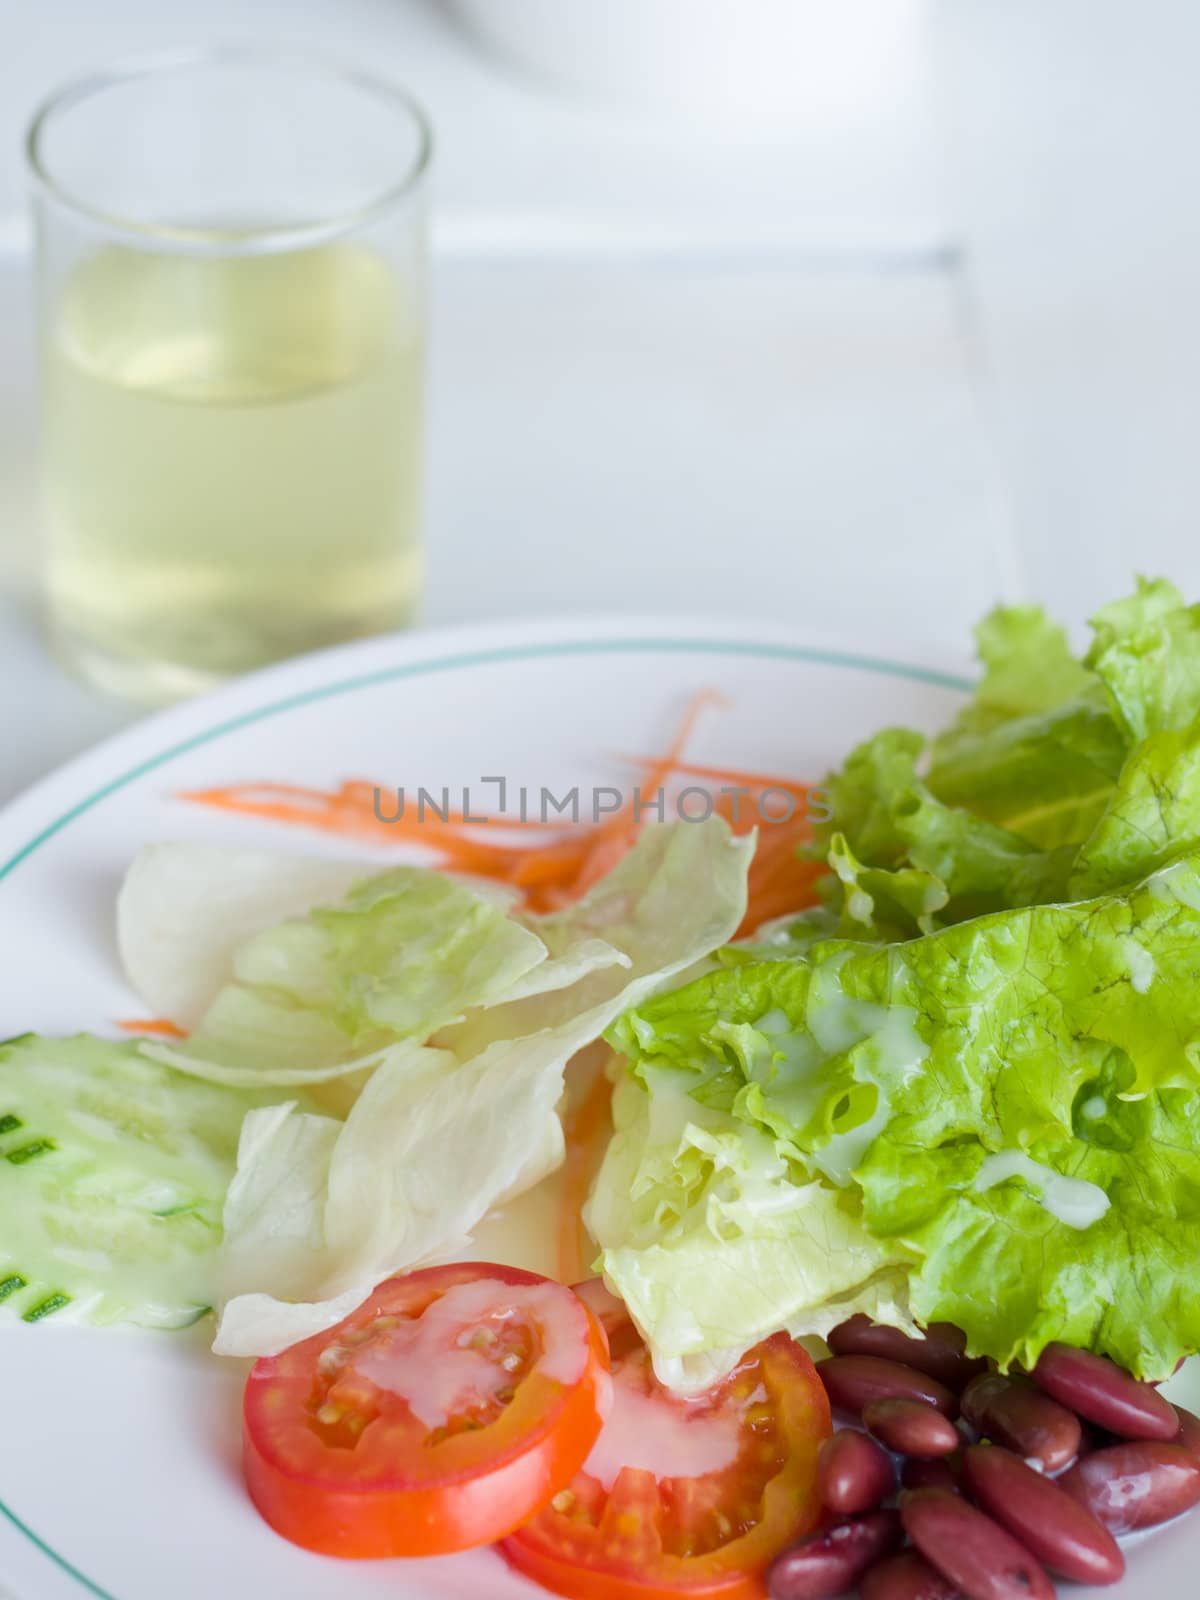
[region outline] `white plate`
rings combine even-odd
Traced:
[[[633,775],[620,753],[662,750],[695,691],[716,686],[729,704],[705,715],[688,753],[701,763],[798,777],[819,774],[860,738],[889,722],[934,729],[960,704],[966,681],[952,673],[831,648],[826,643],[718,624],[589,622],[424,634],[363,644],[285,665],[149,721],[70,765],[0,814],[0,1033],[104,1029],[137,1009],[117,969],[113,933],[114,892],[130,858],[145,841],[182,836],[364,856],[354,845],[203,810],[178,800],[179,791],[234,782],[283,781],[327,789],[356,776],[387,786],[475,787],[486,776],[504,774],[515,787],[619,784]],[[0,1580],[17,1600],[214,1600],[360,1600],[513,1600],[538,1594],[488,1552],[426,1563],[340,1563],[303,1553],[273,1535],[250,1506],[240,1482],[238,1405],[244,1366],[210,1356],[200,1329],[185,1336],[0,1323],[4,1364],[0,1485]],[[1129,1600],[1162,1600],[1192,1592],[1183,1564],[1200,1539],[1180,1525],[1145,1543],[1121,1592]]]

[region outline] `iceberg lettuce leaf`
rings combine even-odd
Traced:
[[[729,1370],[764,1332],[785,1326],[797,1337],[822,1335],[858,1310],[905,1326],[905,1251],[874,1240],[864,1229],[856,1198],[813,1180],[790,1161],[785,1143],[690,1095],[678,1073],[649,1069],[642,1084],[626,1078],[614,1094],[615,1131],[584,1216],[602,1252],[599,1265],[646,1337],[660,1380],[682,1393],[704,1388]]]
[[[233,950],[233,980],[220,989],[192,1036],[178,1044],[144,1046],[147,1055],[183,1071],[225,1083],[286,1085],[342,1077],[376,1065],[390,1045],[407,1038],[424,1039],[476,1007],[496,1003],[547,960],[547,947],[537,935],[488,898],[438,871],[402,866],[357,884],[337,907],[321,907],[258,934]]]
[[[336,905],[370,870],[365,864],[195,842],[167,842],[148,845],[139,852],[125,876],[117,901],[117,941],[126,976],[151,1017],[169,1019],[187,1031],[196,1027],[223,986],[233,978],[234,951],[249,939],[321,905]]]
[[[269,1354],[338,1321],[384,1277],[455,1253],[492,1208],[535,1183],[563,1157],[562,1135],[557,1116],[568,1060],[600,1035],[626,1007],[644,1002],[731,938],[744,915],[754,838],[733,838],[723,820],[649,828],[613,872],[576,906],[556,915],[545,931],[554,950],[601,937],[623,960],[590,968],[569,985],[472,1011],[462,1023],[440,1030],[435,1048],[408,1040],[387,1047],[343,1125],[276,1114],[249,1128],[226,1216],[226,1299],[215,1348],[227,1354]]]

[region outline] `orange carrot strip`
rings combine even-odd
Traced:
[[[735,783],[751,791],[778,789],[800,796],[806,795],[813,785],[781,776],[762,774],[677,760],[673,765],[672,774],[702,777]],[[633,764],[640,764],[649,759],[641,756],[622,754],[618,758]]]
[[[407,803],[403,817],[389,818],[387,790],[362,780],[349,780],[333,791],[323,791],[285,784],[257,783],[238,784],[180,792],[179,799],[213,808],[289,824],[309,826],[334,832],[378,834],[393,842],[409,835],[416,840],[455,833],[464,828],[485,827],[500,832],[515,832],[523,836],[533,829],[575,831],[579,825],[560,819],[522,821],[501,816],[487,818],[487,823],[468,821],[462,812],[449,808],[444,818],[427,805],[420,814],[415,803]],[[376,815],[376,792],[382,796],[379,807],[384,816]]]
[[[116,1025],[123,1030],[131,1033],[177,1039],[187,1038],[187,1033],[168,1019],[119,1019]]]
[[[631,799],[601,823],[583,826],[564,820],[491,818],[485,826],[452,809],[444,819],[427,808],[422,816],[411,802],[402,817],[387,821],[386,793],[376,815],[376,785],[355,778],[330,791],[283,784],[242,784],[188,792],[181,797],[209,807],[378,843],[417,846],[447,867],[509,884],[521,892],[527,910],[544,913],[573,903],[610,870],[634,844],[644,824]],[[747,804],[744,796],[716,795],[714,809],[742,834],[761,821],[758,846],[750,877],[750,906],[743,929],[811,903],[818,867],[797,858],[797,848],[812,832],[806,815],[776,822],[759,819],[757,805]],[[684,751],[700,715],[723,697],[707,689],[692,697],[668,750],[660,757],[628,757],[641,772],[638,788],[644,804],[675,776],[704,777],[744,789],[757,796],[773,788],[802,799],[810,786],[795,780],[684,761]]]
[[[730,701],[718,691],[706,688],[692,696],[675,736],[666,753],[656,760],[652,758],[634,758],[634,763],[643,767],[642,793],[653,792],[666,783],[674,771],[678,769],[685,749],[703,712],[711,707],[728,706]]]

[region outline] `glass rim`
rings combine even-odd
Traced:
[[[23,141],[26,164],[35,190],[102,229],[140,241],[234,253],[297,248],[332,239],[376,221],[414,194],[430,166],[434,143],[431,120],[421,103],[405,87],[344,61],[332,60],[312,49],[234,44],[219,44],[208,48],[140,53],[82,73],[59,86],[36,106]],[[247,228],[232,240],[228,229],[142,220],[94,204],[57,178],[44,157],[44,137],[59,116],[100,94],[126,84],[174,72],[219,67],[228,65],[302,69],[326,80],[336,81],[405,113],[417,132],[416,150],[403,175],[362,204],[326,217]]]

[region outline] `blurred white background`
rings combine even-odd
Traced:
[[[37,629],[33,374],[21,135],[34,102],[81,68],[125,53],[246,36],[316,44],[408,83],[429,107],[437,130],[433,406],[427,622],[576,610],[730,612],[840,631],[860,647],[962,657],[976,616],[998,598],[1041,598],[1075,625],[1139,569],[1167,571],[1200,594],[1200,548],[1191,533],[1200,475],[1191,417],[1200,369],[1200,230],[1193,204],[1200,108],[1191,80],[1200,45],[1200,9],[1182,0],[445,0],[106,0],[0,0],[0,681],[0,797],[136,713],[70,683],[46,657]]]

